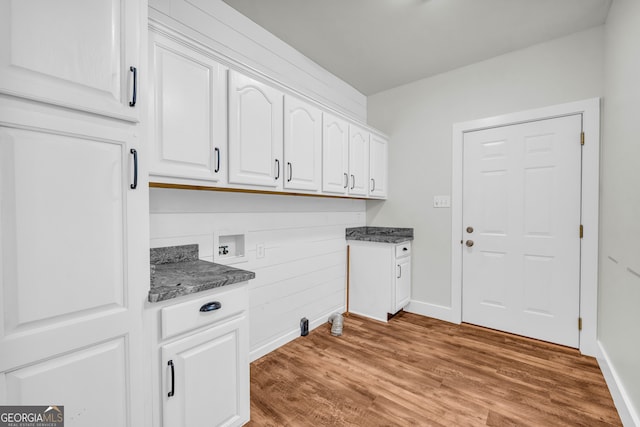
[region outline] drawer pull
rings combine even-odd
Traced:
[[[202,312],[208,312],[217,310],[221,308],[222,307],[221,303],[217,301],[213,301],[205,304],[201,306],[199,311]]]

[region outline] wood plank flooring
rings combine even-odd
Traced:
[[[583,356],[576,350],[465,324],[456,325],[417,315],[401,312],[387,324],[352,315],[346,319],[342,337],[331,337],[328,325],[317,328],[306,337],[299,338],[251,364],[251,421],[247,426],[496,426],[617,426],[621,424],[605,382],[595,359]]]

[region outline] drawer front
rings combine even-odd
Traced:
[[[408,256],[411,254],[411,242],[407,242],[403,244],[396,245],[395,250],[395,257],[397,258],[401,257]]]
[[[205,295],[190,300],[185,302],[168,306],[161,310],[161,335],[163,340],[188,331],[194,329],[214,323],[242,312],[248,309],[248,293],[246,285],[222,291],[210,292]],[[205,309],[210,311],[200,311]]]

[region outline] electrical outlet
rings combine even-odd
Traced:
[[[448,208],[451,206],[450,203],[450,196],[448,195],[439,195],[433,197],[433,207],[436,208]]]
[[[264,243],[258,243],[256,246],[256,258],[264,258],[265,254],[265,248]]]

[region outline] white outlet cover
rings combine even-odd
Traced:
[[[450,196],[448,195],[437,195],[433,197],[433,207],[436,208],[450,208],[451,205],[450,200]]]

